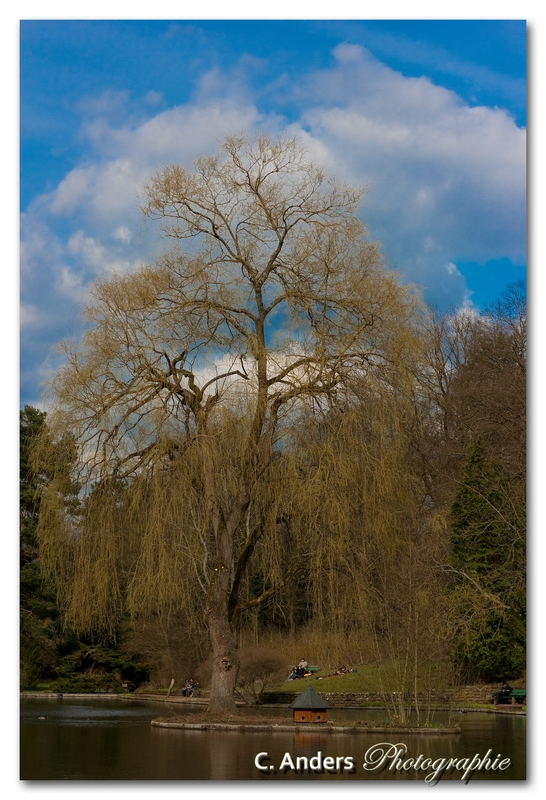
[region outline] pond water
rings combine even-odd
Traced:
[[[457,759],[458,765],[443,774],[440,781],[461,780],[465,769],[477,755],[475,764],[487,757],[490,765],[469,773],[470,780],[525,780],[525,741],[526,718],[519,714],[493,714],[474,712],[456,715],[462,733],[452,735],[366,734],[329,734],[311,733],[304,728],[298,733],[251,733],[168,729],[151,726],[151,720],[191,709],[201,711],[203,707],[105,698],[23,698],[21,702],[21,780],[414,780],[423,782],[435,769],[427,759]],[[329,712],[329,719],[348,718],[384,724],[387,713],[378,709],[357,711],[337,709]],[[288,709],[260,709],[263,716],[290,718]],[[380,761],[385,756],[382,767],[365,770],[364,762]],[[255,763],[258,753],[264,754],[257,760],[264,770],[260,770]],[[396,752],[395,744],[406,750]]]

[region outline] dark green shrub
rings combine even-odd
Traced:
[[[136,688],[148,679],[148,672],[147,668],[102,645],[81,645],[77,651],[66,656],[60,660],[57,670],[58,678],[51,689],[60,692],[78,692],[83,693],[106,692],[124,692],[123,684],[129,682]]]

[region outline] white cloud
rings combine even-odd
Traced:
[[[76,273],[67,266],[62,266],[58,275],[56,285],[59,292],[67,297],[76,301],[76,302],[81,300],[84,288],[83,277],[82,275]]]
[[[443,73],[461,77],[480,89],[488,88],[524,106],[526,90],[525,79],[516,79],[483,66],[454,56],[441,45],[433,45],[425,41],[407,37],[399,32],[395,34],[368,27],[366,33],[367,42],[376,54],[383,54],[403,60],[407,63],[421,65],[425,70],[430,67]]]
[[[52,194],[50,199],[49,208],[52,213],[56,215],[66,215],[72,213],[84,200],[89,198],[93,175],[96,171],[95,167],[89,168],[76,168],[71,171],[67,175]]]
[[[482,261],[505,257],[520,265],[525,259],[525,134],[503,110],[468,106],[455,94],[422,78],[407,78],[383,65],[361,46],[342,44],[335,51],[335,67],[311,74],[291,86],[285,75],[282,84],[285,99],[300,106],[300,116],[292,121],[288,130],[299,135],[315,157],[341,177],[371,186],[362,211],[373,235],[382,242],[388,261],[421,287],[434,287],[436,301],[444,304],[469,302],[469,293],[463,276],[453,267],[457,260]],[[193,156],[213,151],[224,133],[243,130],[251,135],[262,128],[277,134],[284,124],[280,116],[261,114],[245,80],[245,72],[255,68],[241,60],[230,73],[211,72],[204,76],[193,101],[146,118],[112,122],[112,105],[126,96],[103,95],[95,105],[89,100],[84,109],[88,115],[83,130],[93,150],[84,163],[75,166],[54,190],[34,200],[23,219],[22,290],[26,307],[48,305],[43,319],[72,317],[92,277],[128,269],[153,254],[154,243],[141,224],[139,205],[142,184],[157,168],[172,162],[188,163]],[[161,98],[153,93],[148,98],[148,112]],[[43,339],[55,337],[50,322]]]
[[[128,271],[137,265],[128,258],[118,258],[106,247],[94,238],[85,236],[83,231],[79,230],[67,241],[67,252],[75,258],[76,263],[81,265],[83,274],[99,277],[107,277],[111,275]],[[83,289],[83,283],[80,278],[80,283]],[[131,241],[125,237],[125,242]]]
[[[113,238],[117,241],[119,241],[125,244],[129,244],[132,239],[132,233],[126,226],[122,225],[117,227],[113,234]]]
[[[37,306],[30,304],[21,304],[20,311],[20,323],[22,327],[31,325],[35,324],[40,321],[40,312]]]
[[[361,60],[365,49],[359,45],[354,45],[343,43],[334,48],[334,54],[338,62],[342,64],[358,62]]]
[[[342,45],[335,49],[337,64],[334,69],[313,74],[297,88],[296,95],[307,106],[301,116],[308,138],[316,139],[327,152],[326,162],[345,178],[369,184],[371,190],[363,213],[373,235],[381,241],[392,264],[423,286],[433,286],[443,281],[445,262],[459,260],[485,261],[508,256],[515,264],[525,264],[525,179],[526,135],[504,110],[466,106],[455,93],[433,84],[426,78],[407,78],[375,60],[363,47]],[[455,302],[464,292],[464,280],[456,281],[454,273],[444,288]]]

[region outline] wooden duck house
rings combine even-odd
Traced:
[[[330,707],[312,687],[308,687],[289,705],[293,710],[293,721],[298,723],[319,722],[323,722],[327,721],[327,709]]]

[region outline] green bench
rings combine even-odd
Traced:
[[[505,695],[497,691],[493,697],[493,702],[495,705],[500,704],[522,704],[526,702],[526,690],[522,689],[514,689]]]
[[[319,671],[319,667],[315,665],[311,666],[308,666],[307,668],[307,672],[315,673]],[[293,667],[289,667],[290,671],[292,668]]]

